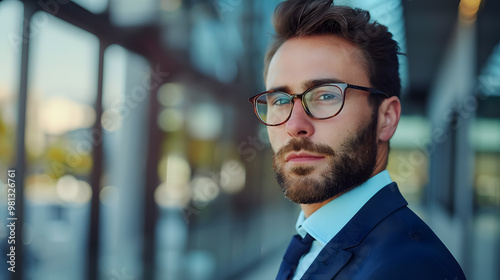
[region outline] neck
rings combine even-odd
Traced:
[[[340,195],[337,195],[337,196],[330,198],[324,201],[319,203],[309,204],[300,204],[302,210],[304,213],[306,219],[316,211],[322,207],[327,204],[334,199]]]
[[[340,194],[319,203],[309,204],[300,204],[302,210],[304,213],[306,219],[316,211],[322,207],[338,197],[343,194]],[[374,170],[374,171],[370,177],[371,178],[377,174],[385,170],[385,165],[381,165],[377,164]],[[387,161],[382,161],[385,162]],[[376,162],[379,163],[381,162]]]

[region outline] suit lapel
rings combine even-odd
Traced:
[[[308,269],[303,275],[302,279],[330,279],[340,271],[350,259],[352,255],[352,253],[341,249],[329,247],[325,247],[320,253]]]
[[[406,201],[399,192],[397,185],[393,182],[382,189],[369,200],[332,240],[328,242],[305,273],[302,279],[332,279],[347,263],[353,254],[346,250],[359,245],[365,236],[383,219],[398,209],[407,205]]]

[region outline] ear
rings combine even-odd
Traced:
[[[401,106],[399,98],[395,96],[386,99],[380,104],[378,112],[378,140],[384,142],[389,141],[395,132],[400,119],[401,111]]]

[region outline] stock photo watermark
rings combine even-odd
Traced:
[[[16,170],[7,170],[7,177],[7,211],[8,215],[7,220],[8,236],[6,239],[8,251],[7,255],[8,271],[12,272],[16,272],[16,224],[17,220],[16,213]]]

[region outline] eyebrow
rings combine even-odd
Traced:
[[[306,90],[312,87],[317,86],[322,84],[333,83],[344,83],[344,82],[338,79],[334,78],[325,78],[321,79],[309,80],[302,83],[302,86],[303,90]]]
[[[302,84],[302,88],[304,91],[312,87],[317,86],[322,84],[335,83],[343,83],[345,82],[335,78],[323,78],[321,79],[317,79],[304,81]],[[291,91],[290,87],[286,86],[280,86],[269,89],[268,91],[276,91],[285,92],[291,94]]]

